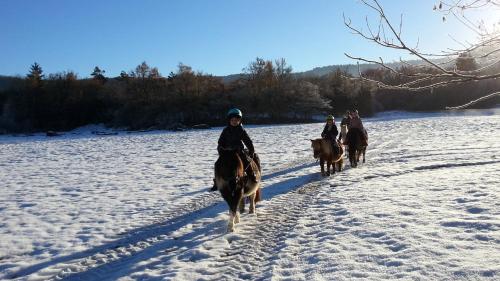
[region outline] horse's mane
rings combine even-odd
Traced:
[[[227,179],[232,178],[236,176],[241,176],[243,173],[243,165],[241,159],[236,151],[221,151],[218,159],[215,164],[215,170],[216,174],[222,177]]]

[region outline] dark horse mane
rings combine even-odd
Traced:
[[[216,174],[226,179],[236,179],[236,177],[241,177],[243,174],[243,164],[237,152],[235,151],[221,151],[218,159],[215,164],[215,168]]]

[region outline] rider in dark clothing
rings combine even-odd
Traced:
[[[352,110],[350,116],[350,122],[348,136],[352,135],[356,130],[360,133],[362,145],[364,145],[364,146],[368,145],[368,135],[366,130],[364,127],[360,117],[359,116],[358,110]],[[350,139],[349,136],[348,139]]]
[[[330,114],[327,118],[327,123],[325,126],[321,135],[322,138],[330,140],[332,144],[335,153],[338,154],[339,152],[339,147],[336,138],[338,134],[338,130],[337,127],[334,122],[334,117]]]
[[[218,146],[217,148],[220,155],[221,150],[235,150],[239,152],[237,153],[242,153],[244,150],[243,142],[248,149],[248,151],[250,156],[253,156],[254,150],[253,144],[246,131],[241,124],[235,126],[229,125],[223,129],[218,141]]]
[[[346,125],[349,129],[350,123],[350,111],[348,110],[347,109],[346,114],[341,121],[341,126]]]
[[[225,150],[236,151],[241,159],[247,175],[251,180],[255,181],[256,177],[254,172],[250,166],[250,162],[254,157],[255,150],[254,149],[253,143],[248,134],[241,124],[242,114],[239,109],[233,108],[227,113],[228,125],[223,130],[219,138],[217,148],[219,155]],[[211,190],[213,191],[217,190],[214,178],[214,185]],[[245,152],[244,145],[247,147],[248,151]]]

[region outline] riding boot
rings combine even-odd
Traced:
[[[338,145],[334,140],[333,145],[333,149],[334,153],[338,155],[339,153],[339,149]]]
[[[209,190],[211,191],[215,191],[219,188],[217,188],[215,179],[213,179],[213,185],[211,189]]]

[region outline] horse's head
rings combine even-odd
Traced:
[[[215,174],[216,178],[219,177],[227,181],[235,176],[243,176],[243,165],[241,160],[236,151],[232,150],[219,150],[219,157],[215,164]]]
[[[320,157],[321,151],[321,139],[314,139],[316,140],[311,140],[311,146],[313,149],[314,158],[316,159]]]

